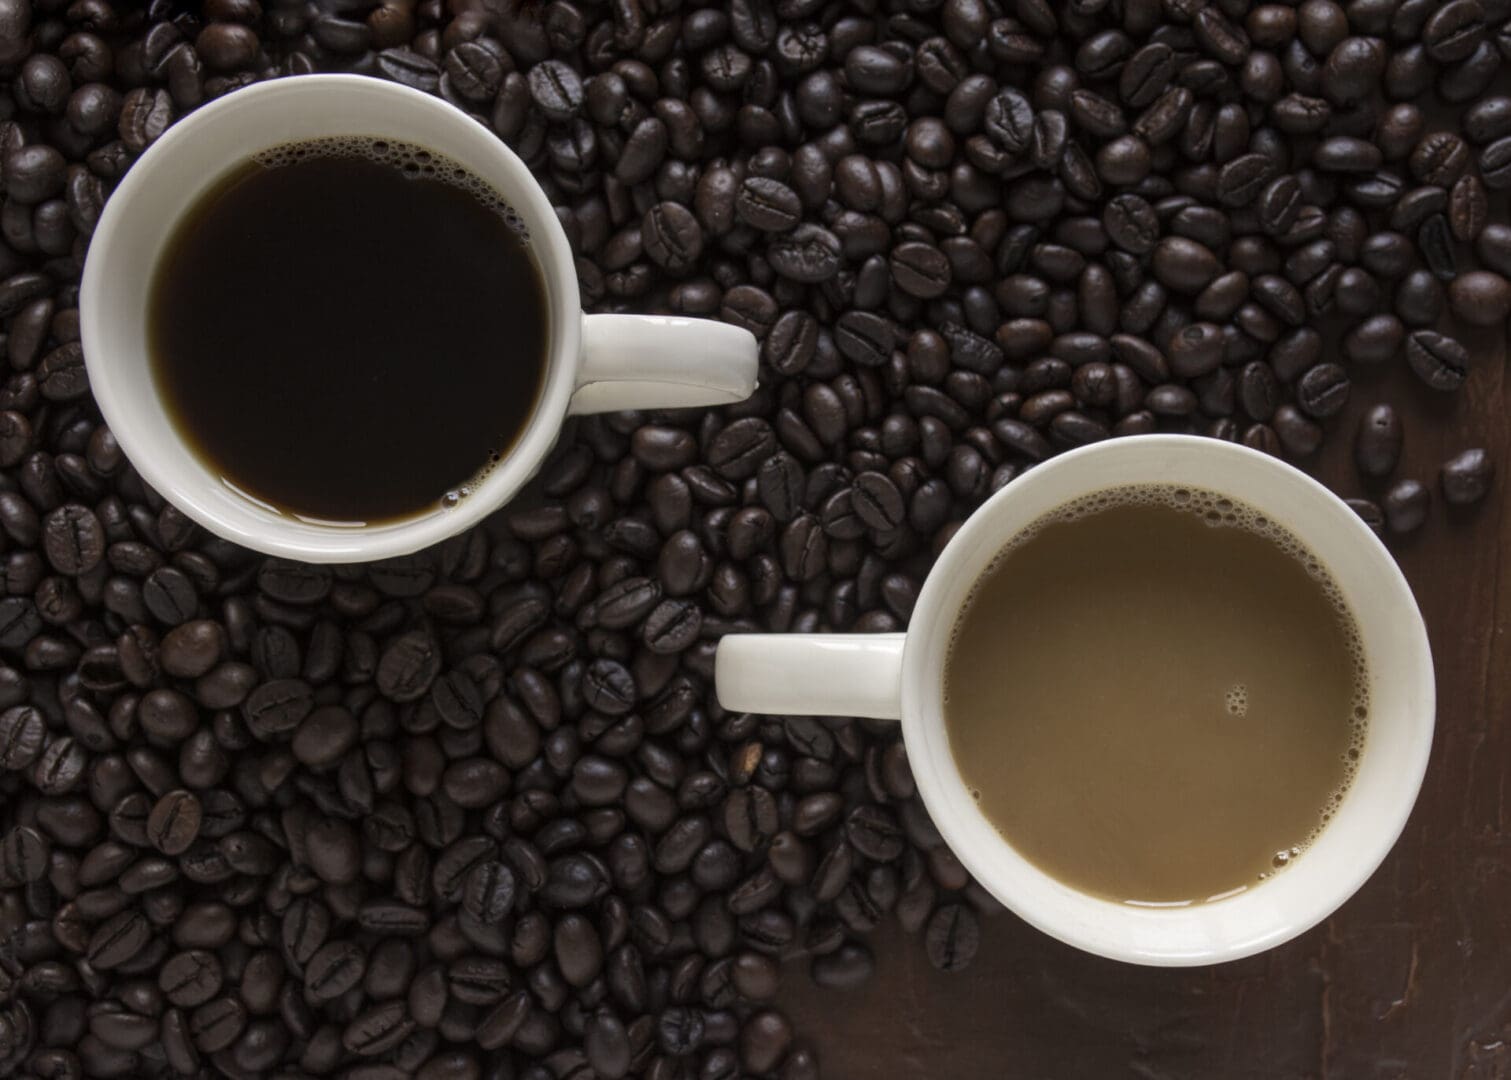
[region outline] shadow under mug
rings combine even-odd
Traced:
[[[110,428],[142,478],[193,520],[226,539],[256,550],[309,562],[354,562],[407,554],[461,532],[507,502],[540,467],[568,414],[729,404],[748,398],[756,385],[757,343],[749,331],[709,320],[674,317],[582,314],[572,252],[552,206],[524,163],[485,126],[438,98],[383,80],[356,75],[308,75],[255,84],[202,107],[168,130],[132,167],[110,198],[91,240],[80,295],[81,334],[92,391]],[[544,383],[530,418],[508,453],[459,505],[372,526],[319,523],[280,513],[238,492],[193,452],[174,427],[156,386],[148,348],[147,317],[154,268],[182,217],[207,190],[260,152],[285,143],[337,136],[382,138],[419,145],[452,159],[493,186],[518,214],[543,281],[548,309],[548,357]]]
[[[945,842],[979,883],[1027,922],[1070,945],[1110,958],[1149,965],[1188,966],[1238,959],[1278,945],[1320,922],[1353,894],[1377,868],[1403,829],[1424,777],[1434,728],[1435,688],[1428,638],[1411,590],[1387,549],[1348,506],[1303,472],[1255,450],[1196,436],[1148,435],[1094,444],[1040,464],[994,495],[965,522],[940,555],[922,588],[906,634],[734,634],[721,639],[716,658],[716,693],[728,711],[900,719],[917,790]],[[1273,878],[1229,898],[1181,907],[1140,907],[1088,895],[1061,882],[1025,860],[982,814],[958,772],[942,717],[942,681],[951,629],[975,583],[1010,539],[1039,518],[1084,495],[1117,487],[1151,483],[1213,490],[1255,508],[1285,526],[1328,567],[1356,619],[1367,661],[1370,721],[1357,772],[1336,813],[1302,857]]]

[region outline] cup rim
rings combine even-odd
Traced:
[[[1283,880],[1317,876],[1301,859],[1284,876],[1251,889],[1243,896],[1173,909],[1147,908],[1099,898],[1066,885],[1013,850],[969,798],[952,758],[945,764],[924,732],[943,728],[940,679],[943,665],[925,671],[925,665],[947,639],[959,611],[943,609],[943,601],[983,539],[998,548],[1005,538],[999,525],[1003,507],[1023,494],[1022,484],[1045,485],[1109,452],[1112,443],[1102,442],[1073,450],[1046,461],[992,496],[968,518],[940,555],[922,587],[903,647],[901,723],[920,795],[943,840],[972,876],[1009,910],[1044,933],[1081,950],[1112,959],[1151,966],[1196,966],[1240,959],[1281,944],[1320,923],[1372,877],[1403,831],[1425,777],[1435,725],[1435,685],[1429,640],[1409,584],[1383,542],[1323,484],[1288,463],[1247,447],[1196,436],[1171,434],[1116,440],[1117,452],[1126,462],[1128,451],[1147,454],[1152,463],[1170,455],[1204,454],[1271,470],[1301,490],[1324,497],[1346,513],[1335,522],[1347,529],[1380,586],[1408,604],[1411,670],[1398,675],[1401,700],[1421,703],[1406,720],[1408,745],[1397,764],[1393,799],[1376,819],[1367,844],[1353,851],[1347,867],[1307,895],[1303,911],[1261,933],[1224,917],[1235,902],[1252,900]],[[1005,883],[1008,873],[992,857],[1004,849],[1012,858],[1011,875],[1025,874],[1064,897],[1065,904],[1027,902]],[[956,829],[956,814],[972,816],[1002,840],[999,850],[988,852],[961,838]],[[1066,490],[1054,503],[1058,506],[1099,488],[1095,482]],[[1206,486],[1245,502],[1242,485],[1202,484]],[[1317,529],[1284,522],[1308,546]],[[1194,933],[1198,925],[1219,928],[1216,935]],[[1099,486],[1119,486],[1140,481],[1112,481]],[[1166,479],[1152,474],[1146,482],[1159,483]]]
[[[92,238],[80,285],[80,331],[92,390],[107,425],[141,478],[177,508],[209,531],[264,554],[315,563],[365,562],[410,554],[470,528],[507,503],[534,473],[555,444],[575,390],[581,351],[581,298],[565,234],[551,204],[516,153],[466,112],[432,95],[376,77],[338,73],[279,78],[240,88],[199,108],[170,127],[129,169],[107,202]],[[478,484],[475,492],[455,507],[377,525],[325,526],[263,512],[247,518],[230,518],[180,480],[171,463],[146,449],[138,429],[150,421],[123,406],[119,387],[128,374],[110,360],[112,332],[94,299],[108,290],[107,274],[115,267],[150,276],[156,267],[143,267],[113,239],[116,228],[145,188],[156,181],[168,150],[189,141],[211,125],[235,121],[235,113],[251,108],[317,109],[329,104],[332,88],[400,100],[458,131],[466,130],[491,167],[485,179],[496,185],[506,178],[509,203],[529,210],[537,266],[548,294],[560,298],[561,317],[552,316],[545,376],[531,415],[509,451]],[[175,431],[172,439],[187,457],[193,453]],[[247,156],[283,140],[271,140],[247,150]],[[341,133],[341,123],[331,123],[331,134]],[[380,135],[384,132],[346,131],[350,134]]]

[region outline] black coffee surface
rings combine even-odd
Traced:
[[[510,225],[495,195],[429,152],[371,142],[358,154],[310,145],[247,166],[205,196],[188,212],[156,268],[149,315],[154,373],[176,423],[203,458],[236,488],[289,514],[322,520],[371,522],[415,515],[453,498],[515,440],[530,416],[543,378],[548,343],[543,284],[524,239]]]

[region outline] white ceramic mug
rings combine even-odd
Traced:
[[[917,788],[944,841],[985,888],[1029,923],[1071,945],[1114,959],[1161,966],[1199,965],[1235,959],[1278,945],[1322,920],[1353,894],[1376,869],[1401,832],[1420,788],[1433,736],[1435,690],[1429,644],[1413,595],[1390,554],[1351,509],[1306,474],[1259,452],[1209,438],[1152,435],[1094,444],[1038,465],[989,499],[959,530],[941,554],[921,590],[906,634],[728,635],[718,644],[716,692],[725,709],[745,712],[900,719]],[[1046,514],[1082,496],[1115,487],[1146,484],[1179,485],[1216,491],[1258,509],[1289,529],[1328,567],[1357,620],[1367,659],[1371,720],[1356,775],[1332,821],[1285,872],[1228,899],[1175,908],[1129,906],[1079,892],[1029,863],[984,817],[957,770],[942,717],[942,678],[950,632],[972,587],[1009,539]]]
[[[81,287],[81,333],[92,391],[112,432],[143,479],[193,519],[226,539],[264,552],[312,562],[353,562],[403,554],[423,548],[475,524],[515,495],[547,456],[567,415],[630,409],[722,405],[744,400],[756,387],[757,345],[751,333],[714,321],[675,317],[583,314],[571,250],[549,201],[522,161],[487,128],[438,98],[383,80],[351,75],[313,75],[254,84],[205,106],[175,125],[142,155],[112,194],[92,239]],[[152,270],[182,216],[204,191],[263,151],[288,142],[335,136],[378,137],[420,145],[454,160],[492,185],[520,215],[544,282],[549,314],[549,359],[544,384],[532,415],[510,452],[461,504],[392,523],[354,527],[310,522],[276,512],[231,488],[190,450],[171,422],[152,375],[146,329]]]

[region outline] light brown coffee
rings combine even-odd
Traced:
[[[1131,904],[1180,904],[1221,898],[1256,885],[1299,856],[1328,820],[1349,784],[1368,722],[1366,671],[1355,624],[1325,567],[1276,523],[1223,497],[1188,488],[1119,488],[1080,500],[1037,522],[1008,547],[979,582],[956,624],[945,672],[945,720],[955,761],[987,817],[1014,848],[1044,871],[1078,890]]]

